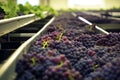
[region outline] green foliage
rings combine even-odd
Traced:
[[[0,7],[3,5],[1,1],[0,3]]]
[[[44,12],[43,14],[44,10],[40,7],[42,6],[33,6],[33,10],[32,13],[37,14],[35,15],[41,18],[44,18],[45,16]]]
[[[20,4],[18,5],[19,9],[19,12],[23,12],[25,14],[29,14],[34,13],[33,6],[31,6],[28,2],[24,5]]]
[[[49,6],[33,6],[28,3],[28,1],[25,5],[19,4],[18,5],[13,1],[9,0],[5,3],[0,3],[0,6],[3,10],[4,8],[5,14],[5,18],[9,18],[18,16],[17,13],[19,12],[25,14],[25,15],[30,14],[34,14],[39,17],[41,18],[45,18],[46,16],[45,12],[48,14],[57,15],[58,14],[57,11],[56,11],[52,8]]]
[[[45,12],[49,14],[56,15],[54,16],[58,15],[57,11],[52,8],[49,6],[31,6],[28,2],[24,5],[20,4],[18,5],[19,7],[19,12],[23,12],[25,14],[30,14],[30,13],[34,14],[39,17],[41,18],[45,18],[46,15]]]
[[[56,15],[58,14],[57,11],[56,11],[49,6],[33,6],[32,9],[32,13],[36,14],[36,16],[43,18],[46,16],[45,12],[49,14]]]
[[[17,10],[17,4],[13,1],[9,0],[5,3],[3,3],[1,7],[2,7],[3,10],[4,8],[5,14],[6,12],[5,18],[9,18],[17,16],[17,12],[18,8]]]
[[[2,7],[3,5],[0,1],[0,12],[3,8]]]

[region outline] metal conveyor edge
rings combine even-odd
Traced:
[[[18,60],[19,59],[22,57],[22,54],[26,53],[30,46],[33,42],[35,40],[46,30],[47,26],[53,22],[55,18],[54,16],[44,27],[33,36],[22,44],[8,59],[1,67],[0,70],[0,80],[13,80],[14,79],[16,74],[15,73],[15,69],[16,63]]]

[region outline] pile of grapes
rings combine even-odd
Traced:
[[[17,75],[16,80],[120,80],[120,33],[110,33],[109,35],[105,34],[100,34],[96,32],[89,30],[88,30],[84,27],[87,26],[85,23],[81,22],[74,17],[69,13],[68,13],[58,16],[52,24],[50,24],[45,34],[44,34],[35,41],[34,42],[31,46],[28,51],[28,53],[24,54],[22,59],[21,59],[17,62],[15,72],[16,70]]]

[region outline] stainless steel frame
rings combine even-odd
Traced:
[[[31,23],[35,21],[41,19],[37,17],[36,18],[35,14],[30,14],[28,15],[20,16],[7,19],[0,20],[0,36],[4,35],[19,28]]]

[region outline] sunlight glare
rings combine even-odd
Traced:
[[[77,6],[86,8],[99,7],[103,7],[104,5],[104,0],[68,0],[68,3],[69,7],[73,7]]]
[[[75,0],[79,2],[75,2],[78,3],[80,5],[88,5],[92,6],[97,5],[102,5],[103,4],[103,0]]]
[[[17,0],[18,5],[19,4],[23,4],[23,5],[27,2],[28,2],[32,5],[39,5],[39,0]]]

